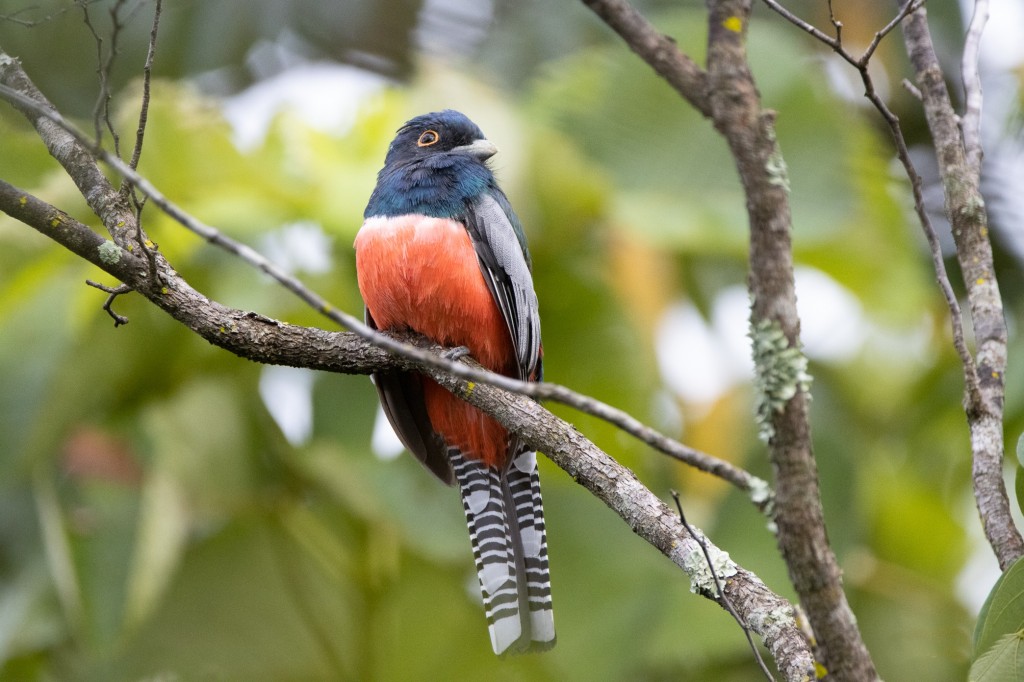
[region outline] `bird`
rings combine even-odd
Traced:
[[[538,300],[532,280],[532,263],[523,228],[488,163],[498,149],[465,114],[447,109],[414,117],[401,127],[390,144],[354,243],[358,286],[364,302],[366,324],[384,332],[415,332],[447,348],[450,360],[469,354],[486,369],[523,381],[542,381],[543,361]],[[492,417],[458,398],[421,373],[383,370],[372,375],[382,409],[402,443],[436,478],[459,489],[469,531],[492,649],[499,655],[549,650],[555,643],[547,545],[536,454]]]

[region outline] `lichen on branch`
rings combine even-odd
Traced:
[[[760,438],[767,443],[774,437],[773,415],[782,412],[788,402],[800,391],[808,393],[812,379],[807,370],[808,360],[799,347],[791,346],[778,321],[763,319],[752,323],[748,334],[752,342],[752,352],[755,368],[754,388],[755,392],[755,416]]]

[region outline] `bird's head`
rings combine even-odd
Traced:
[[[442,154],[464,154],[482,162],[494,155],[498,150],[484,135],[480,128],[462,113],[450,109],[426,114],[412,119],[400,128],[388,151],[385,162],[386,166]]]

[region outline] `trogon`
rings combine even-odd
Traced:
[[[399,129],[389,148],[355,242],[357,276],[368,325],[383,331],[413,331],[457,352],[467,352],[489,370],[525,381],[539,381],[542,375],[542,352],[538,300],[533,286],[531,261],[522,226],[486,162],[498,150],[464,114],[449,109],[413,118]],[[373,377],[383,410],[405,447],[442,482],[458,484],[468,525],[492,646],[496,654],[543,650],[555,645],[546,539],[536,455],[494,419],[456,397],[421,373],[379,372]]]

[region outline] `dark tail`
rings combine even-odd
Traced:
[[[496,654],[542,651],[553,647],[555,640],[545,529],[535,452],[521,453],[504,472],[487,466],[481,462],[467,459],[455,448],[449,448],[449,456],[461,493],[479,578],[492,646]]]

